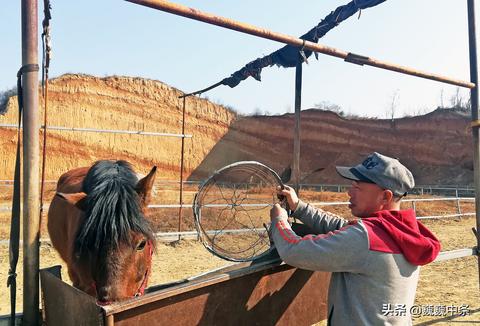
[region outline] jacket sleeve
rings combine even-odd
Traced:
[[[361,273],[366,270],[366,266],[368,259],[368,237],[367,232],[359,222],[353,222],[339,229],[326,234],[314,235],[309,235],[302,238],[295,234],[288,223],[286,215],[273,219],[271,226],[270,235],[279,254],[282,260],[289,265],[308,270],[317,270],[335,272],[344,272]]]
[[[300,200],[297,205],[296,210],[292,214],[292,216],[301,220],[305,224],[311,228],[316,234],[324,234],[333,231],[338,230],[343,227],[349,223],[349,221],[339,216],[314,207]]]

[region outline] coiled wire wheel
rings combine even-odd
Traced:
[[[275,171],[261,163],[253,161],[241,161],[227,166],[217,171],[201,185],[199,190],[195,197],[193,208],[195,223],[200,239],[206,248],[215,255],[227,260],[239,262],[250,261],[265,255],[271,250],[270,243],[267,231],[264,225],[270,221],[269,213],[272,206],[279,201],[277,197],[276,186],[283,186],[281,179]]]

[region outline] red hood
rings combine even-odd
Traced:
[[[440,250],[441,246],[439,241],[432,232],[416,219],[415,212],[411,209],[407,210],[391,211],[385,210],[374,213],[372,217],[362,219],[362,221],[367,228],[370,240],[370,249],[386,252],[394,252],[399,250],[410,263],[414,265],[424,265],[433,261],[437,256]]]

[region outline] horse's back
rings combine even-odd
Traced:
[[[47,225],[49,234],[52,244],[57,250],[65,261],[69,264],[72,258],[74,240],[78,227],[82,218],[82,212],[77,208],[58,196],[54,196],[49,208],[48,215],[48,221]],[[88,172],[89,167],[83,167],[70,170],[62,175],[57,182],[57,192],[66,193],[76,193],[82,191],[83,180]]]

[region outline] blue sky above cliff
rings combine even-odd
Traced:
[[[198,90],[217,82],[256,58],[267,54],[283,46],[279,43],[228,30],[122,1],[105,0],[61,1],[52,0],[52,27],[53,58],[51,65],[51,78],[72,71],[100,76],[115,75],[139,76],[159,80],[186,92]],[[468,46],[466,1],[450,0],[388,0],[376,7],[363,11],[360,18],[352,17],[334,29],[320,40],[321,44],[395,63],[464,80],[469,80]],[[348,114],[367,116],[386,117],[395,94],[397,117],[429,112],[441,104],[448,105],[457,87],[377,69],[345,63],[339,59],[321,55],[319,61],[311,57],[308,65],[304,66],[302,109],[312,108],[316,103],[327,102],[337,104]],[[205,11],[287,34],[299,36],[314,26],[337,6],[347,4],[348,0],[257,1],[211,2],[189,0],[179,3]],[[243,113],[262,112],[277,113],[292,112],[294,103],[294,69],[272,67],[264,69],[261,83],[249,78],[234,89],[223,86],[203,95],[216,102],[230,106]],[[4,1],[0,15],[2,53],[0,63],[0,91],[15,86],[16,73],[21,63],[20,1]],[[39,1],[40,21],[43,17],[43,1]],[[462,90],[465,97],[469,93]]]

